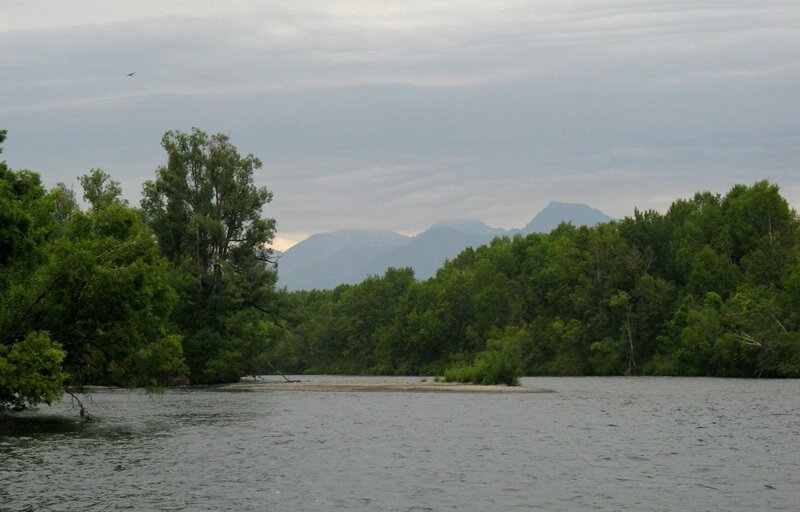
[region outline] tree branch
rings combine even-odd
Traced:
[[[80,410],[80,416],[83,421],[92,421],[92,416],[89,414],[81,400],[71,391],[65,388],[64,390],[66,394],[70,395],[73,400],[79,404]]]
[[[267,364],[276,372],[284,378],[287,382],[292,383],[300,382],[302,381],[296,380],[294,380],[290,379],[279,370],[268,360],[266,360]]]
[[[739,340],[742,344],[750,346],[763,347],[762,343],[745,332],[740,330],[737,334],[736,332],[735,335]]]

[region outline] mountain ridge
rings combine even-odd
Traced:
[[[523,228],[507,230],[490,226],[475,218],[454,219],[437,222],[415,236],[404,235],[390,230],[366,230],[348,229],[312,235],[282,253],[278,262],[278,284],[290,290],[317,289],[330,289],[342,284],[356,284],[371,275],[381,275],[390,267],[413,267],[417,279],[424,280],[434,276],[447,259],[452,259],[465,249],[487,244],[497,237],[549,232],[563,222],[570,222],[576,225],[593,225],[615,219],[585,204],[552,201]]]

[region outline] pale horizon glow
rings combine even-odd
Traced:
[[[285,233],[285,234],[276,236],[270,246],[273,249],[282,252],[284,252],[310,236],[310,233]]]

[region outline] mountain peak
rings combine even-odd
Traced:
[[[547,206],[534,217],[532,221],[525,226],[521,231],[524,234],[537,233],[548,233],[557,227],[561,222],[568,221],[577,226],[585,225],[588,226],[593,226],[597,224],[614,220],[613,218],[596,209],[584,204],[578,203],[571,203],[556,201],[551,201]]]
[[[423,280],[433,276],[446,260],[454,258],[467,247],[476,247],[490,243],[496,236],[510,236],[518,233],[549,232],[562,222],[567,221],[575,225],[593,225],[614,219],[587,205],[552,201],[524,229],[507,231],[500,228],[493,228],[476,219],[459,219],[437,222],[426,230],[413,237],[389,231],[363,230],[344,230],[313,235],[282,253],[278,266],[279,284],[290,290],[307,289],[331,289],[342,283],[358,283],[370,275],[382,275],[387,268],[412,267],[417,278]]]

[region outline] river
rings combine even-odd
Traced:
[[[271,511],[442,511],[575,510],[694,511],[797,510],[800,497],[800,380],[746,380],[663,378],[524,378],[523,386],[552,389],[550,394],[501,394],[279,391],[230,392],[212,388],[171,390],[155,395],[125,390],[95,390],[86,406],[96,420],[82,424],[69,399],[25,413],[0,427],[0,511],[202,510]]]

